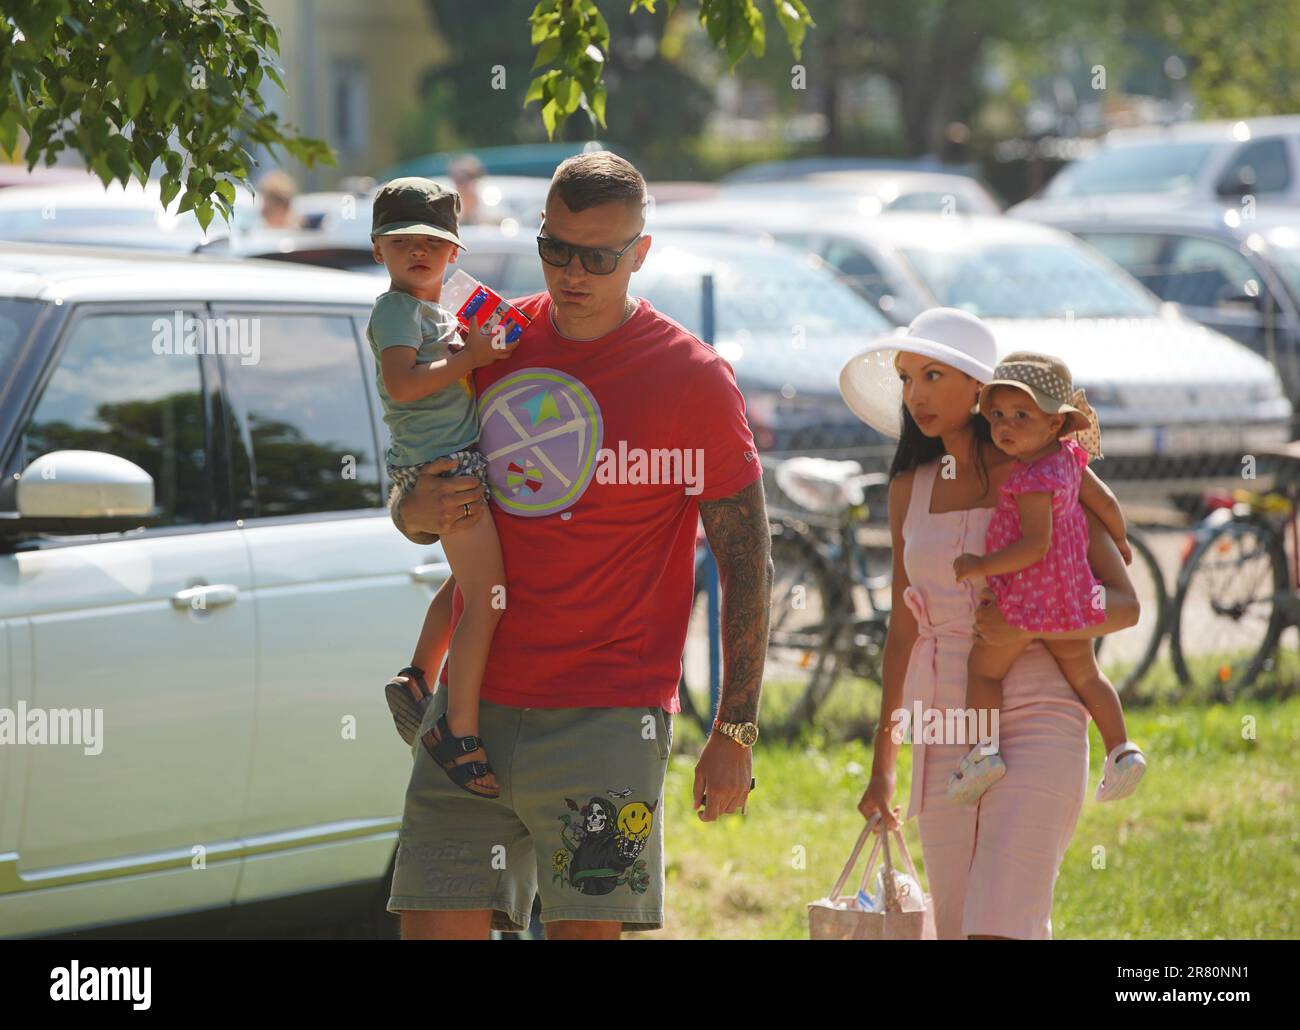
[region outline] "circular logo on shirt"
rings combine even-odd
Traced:
[[[603,419],[592,393],[575,377],[551,368],[530,368],[508,375],[492,385],[479,397],[478,408],[481,429],[479,447],[488,462],[488,478],[494,499],[502,510],[512,514],[533,517],[547,515],[568,508],[582,495],[594,474],[603,437]]]

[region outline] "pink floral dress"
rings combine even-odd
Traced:
[[[1094,625],[1106,620],[1098,583],[1087,561],[1089,535],[1086,515],[1077,497],[1083,470],[1090,460],[1087,452],[1072,439],[1064,438],[1058,452],[1027,464],[1019,463],[1002,484],[998,503],[987,528],[986,553],[1003,549],[1022,537],[1016,495],[1044,491],[1052,493],[1051,549],[1043,559],[1015,573],[987,576],[988,586],[997,594],[999,608],[1007,622],[1029,632],[1068,631]]]

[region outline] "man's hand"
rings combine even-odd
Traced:
[[[721,733],[713,732],[710,736],[697,762],[693,788],[693,806],[702,821],[715,821],[718,815],[735,812],[746,803],[752,777],[752,755],[750,750]],[[702,798],[707,793],[707,802]]]
[[[981,560],[979,556],[969,553],[963,553],[954,560],[953,565],[956,581],[960,582],[964,580],[977,578],[982,574],[980,570]]]
[[[979,604],[975,613],[975,635],[978,640],[994,646],[1009,644],[1029,635],[1017,627],[1006,622],[996,603],[996,595],[992,589],[985,587],[978,595]]]
[[[432,533],[440,537],[473,526],[483,515],[486,505],[480,480],[474,476],[443,477],[439,474],[454,470],[457,461],[449,456],[445,456],[423,467],[415,484],[400,503],[400,518],[403,529],[409,533]]]

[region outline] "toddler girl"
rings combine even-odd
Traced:
[[[1053,356],[1019,351],[1006,357],[981,391],[978,406],[989,422],[994,445],[1019,461],[1001,486],[998,505],[989,523],[984,557],[964,553],[953,562],[957,581],[986,577],[1006,621],[1029,633],[1068,631],[1095,625],[1106,620],[1101,589],[1087,561],[1088,527],[1082,504],[1093,510],[1116,540],[1127,564],[1131,559],[1123,515],[1112,493],[1086,468],[1091,456],[1100,456],[1099,429],[1082,391],[1073,391],[1069,367]],[[1096,664],[1092,638],[1059,640],[1046,637],[1042,641],[1098,726],[1108,755],[1096,796],[1102,802],[1130,795],[1146,769],[1143,753],[1128,740],[1119,696]],[[1002,698],[1001,681],[1029,640],[993,646],[976,640],[968,661],[967,708],[1000,712]],[[960,803],[974,803],[1007,769],[997,749],[980,743],[964,759],[948,783],[948,795]]]

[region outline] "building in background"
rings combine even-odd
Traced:
[[[302,191],[332,189],[349,176],[366,176],[396,163],[398,128],[403,114],[419,104],[421,78],[440,57],[445,43],[435,31],[426,0],[388,0],[375,4],[356,4],[354,0],[264,0],[263,7],[278,31],[287,96],[266,79],[262,87],[267,106],[304,135],[324,139],[335,152],[339,165],[307,169],[291,159],[285,166]],[[258,148],[253,151],[261,166],[253,171],[253,180],[275,164],[277,158]]]

